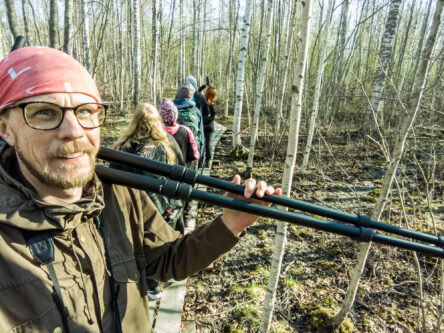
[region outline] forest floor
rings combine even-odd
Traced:
[[[324,320],[333,316],[338,310],[344,298],[353,266],[359,250],[359,243],[349,238],[289,224],[287,245],[280,276],[272,325],[273,332],[314,332],[320,329]],[[277,222],[263,218],[249,229],[247,234],[232,251],[214,263],[212,267],[189,278],[182,320],[195,321],[197,332],[256,332],[258,328],[270,269]],[[427,332],[439,332],[437,325],[440,305],[439,292],[439,261],[419,254],[423,294],[423,308],[419,297],[418,280],[414,257],[411,252],[373,243],[351,313],[341,327],[340,332],[420,332],[424,324]],[[370,214],[380,190],[386,164],[378,148],[368,141],[364,143],[360,134],[348,130],[340,133],[332,133],[313,147],[310,165],[306,173],[295,167],[292,197],[353,213]],[[422,164],[424,175],[428,181],[426,187],[421,169],[414,164],[404,162],[399,174],[402,197],[394,190],[381,220],[406,227],[406,219],[401,218],[402,202],[405,206],[409,228],[433,233],[432,223],[436,223],[438,229],[444,230],[443,183],[442,175],[444,142],[439,142],[441,160]],[[255,155],[253,176],[279,186],[282,177],[286,143],[282,143],[274,163],[270,162],[270,142],[261,134]],[[216,149],[212,173],[229,180],[235,173],[243,174],[247,158],[233,159],[231,155],[231,119],[221,121],[228,129]],[[198,225],[212,220],[222,209],[200,204]],[[242,133],[244,144],[249,144],[250,132],[246,130]],[[430,204],[427,200],[427,189],[433,188],[434,194]],[[416,156],[423,161],[427,154],[420,154],[422,147]],[[298,151],[305,145],[302,134]],[[302,161],[302,155],[298,152],[297,161]]]
[[[280,276],[272,325],[272,332],[317,332],[322,326],[322,322],[337,312],[344,298],[353,266],[359,250],[359,243],[349,238],[294,225],[289,225],[287,234],[288,238]],[[277,222],[263,218],[251,227],[235,248],[205,271],[195,274],[188,279],[186,297],[182,317],[183,321],[195,321],[197,332],[256,332],[258,328],[270,269]],[[440,332],[437,326],[440,307],[439,260],[418,254],[421,271],[423,301],[420,300],[415,258],[411,252],[373,243],[353,307],[340,332]],[[295,167],[291,197],[353,213],[370,214],[379,195],[386,164],[378,148],[359,133],[348,129],[324,134],[324,138],[314,144],[310,158],[311,162],[306,173]],[[433,225],[444,231],[444,131],[439,129],[435,142],[430,137],[435,131],[417,129],[415,139],[410,141],[410,155],[405,157],[398,173],[402,196],[394,189],[381,219],[383,221],[433,234]],[[260,131],[254,162],[253,176],[278,186],[281,182],[286,148],[284,141],[276,151],[275,162],[270,163],[271,143]],[[225,121],[218,119],[228,129],[216,149],[212,173],[227,181],[236,173],[242,174],[246,167],[246,158],[235,159],[231,157],[231,117]],[[102,134],[102,145],[111,146],[128,122],[128,118],[115,115],[108,120]],[[200,204],[197,224],[209,222],[222,210],[218,208]],[[305,142],[305,131],[302,127],[296,164],[302,161],[302,152]],[[251,129],[242,132],[242,142],[248,146]],[[436,159],[430,159],[431,143],[432,141]],[[404,203],[407,220],[401,217],[402,207]]]

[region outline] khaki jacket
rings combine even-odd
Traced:
[[[69,313],[69,327],[71,332],[115,332],[115,315],[111,308],[111,298],[104,245],[106,241],[113,277],[119,286],[118,304],[123,332],[151,332],[146,291],[146,277],[165,281],[171,278],[180,280],[202,269],[237,243],[239,239],[232,235],[219,218],[183,237],[171,229],[156,210],[145,192],[109,184],[103,184],[96,178],[85,187],[82,199],[78,202],[64,206],[50,205],[40,201],[35,191],[15,179],[11,174],[15,174],[11,168],[17,167],[13,148],[2,148],[0,155],[0,332],[62,332],[62,319],[52,295],[53,285],[46,265],[39,265],[30,253],[24,234],[32,232],[38,233],[45,232],[51,234],[55,247],[55,260],[53,264],[59,282],[64,304]],[[103,226],[103,238],[99,231],[96,217],[100,214],[100,222]]]

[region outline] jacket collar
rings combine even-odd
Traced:
[[[101,184],[98,178],[95,174],[92,180],[85,186],[81,199],[75,203],[64,205],[58,205],[45,203],[40,200],[37,193],[32,187],[28,187],[13,176],[18,171],[14,172],[10,168],[17,167],[16,156],[14,148],[4,145],[0,150],[0,192],[2,195],[0,198],[0,224],[4,224],[28,230],[65,230],[74,229],[81,221],[80,216],[85,215],[92,217],[99,215],[104,206],[103,191]]]

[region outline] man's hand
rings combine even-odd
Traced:
[[[226,192],[228,193],[224,195],[234,198],[259,204],[270,207],[271,203],[255,199],[250,198],[256,189],[256,195],[261,199],[265,194],[268,195],[275,194],[279,195],[283,192],[280,188],[274,189],[274,187],[267,185],[267,183],[263,181],[256,183],[256,179],[248,178],[243,184],[245,188],[244,196]],[[226,208],[224,208],[222,218],[223,221],[227,227],[235,236],[239,236],[245,228],[251,225],[261,217],[259,216]],[[236,184],[240,184],[241,179],[239,175],[235,175],[232,182]]]

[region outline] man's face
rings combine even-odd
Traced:
[[[58,128],[45,131],[33,129],[27,125],[24,119],[22,110],[18,108],[8,110],[9,116],[0,118],[0,134],[10,145],[15,147],[20,167],[25,177],[59,189],[69,189],[83,187],[92,177],[94,171],[95,157],[100,146],[100,128],[90,129],[85,129],[80,126],[73,111],[69,110],[65,111],[64,119]],[[13,104],[35,101],[55,103],[63,107],[74,107],[83,103],[96,102],[92,97],[78,93],[54,93],[50,94],[40,95],[18,101]]]

